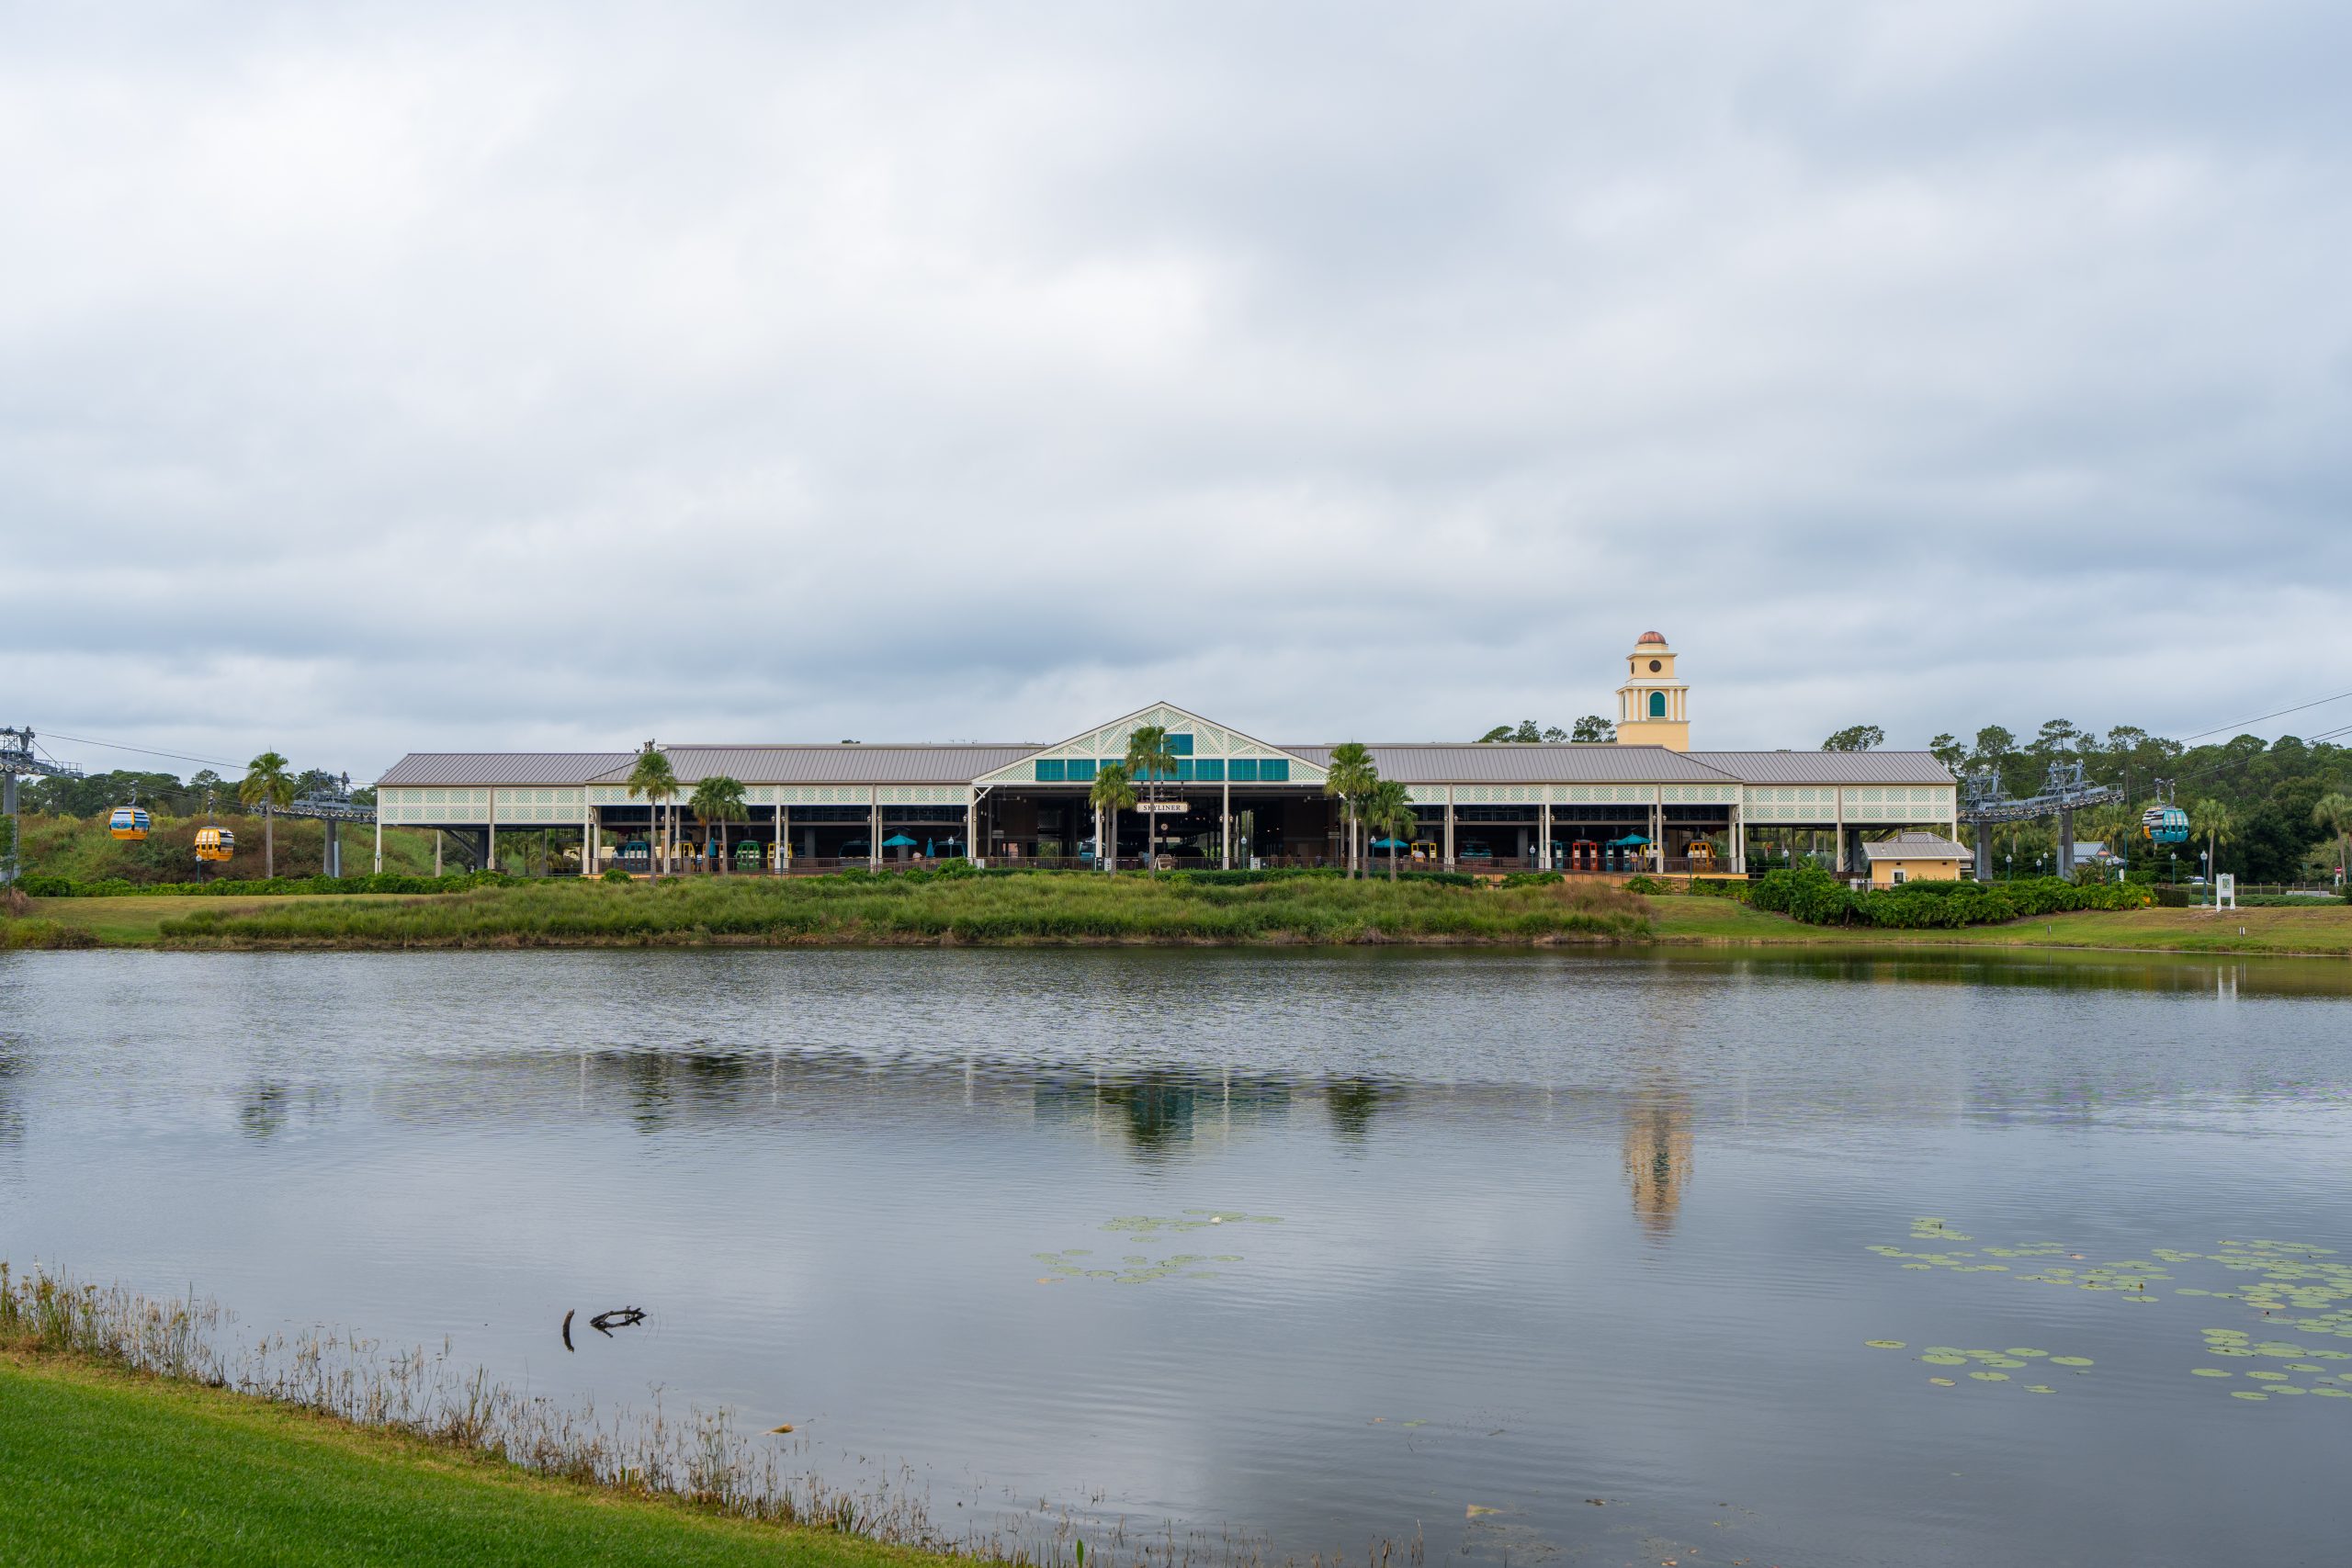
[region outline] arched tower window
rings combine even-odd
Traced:
[[[1648,716],[1653,718],[1664,718],[1667,714],[1667,700],[1664,692],[1654,692],[1649,694],[1648,705]]]

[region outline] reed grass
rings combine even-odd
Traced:
[[[1304,875],[1242,885],[1167,876],[1035,874],[1002,876],[704,877],[626,886],[563,880],[424,899],[201,910],[162,923],[160,939],[168,946],[435,948],[536,946],[853,943],[972,944],[1539,943],[1642,939],[1650,930],[1642,900],[1607,886],[1559,884],[1500,888]]]

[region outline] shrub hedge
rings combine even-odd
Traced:
[[[1779,911],[1811,924],[1871,925],[1894,929],[1949,928],[1992,923],[2075,910],[2140,908],[2155,902],[2152,890],[2139,885],[2107,883],[2084,885],[2049,877],[1995,883],[1967,881],[1912,882],[1893,889],[1853,890],[1839,879],[1815,868],[1772,871],[1755,882],[1750,900],[1758,908]]]

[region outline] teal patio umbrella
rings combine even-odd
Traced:
[[[915,841],[910,837],[903,834],[896,834],[883,840],[883,848],[913,847]]]

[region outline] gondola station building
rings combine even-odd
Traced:
[[[802,872],[921,863],[960,854],[1002,865],[1098,866],[1100,841],[1113,838],[1120,864],[1141,863],[1150,819],[1159,852],[1182,867],[1338,864],[1347,852],[1340,804],[1324,792],[1334,742],[1275,742],[1165,702],[1050,743],[673,745],[662,748],[675,774],[678,863],[707,866],[722,838],[737,868]],[[1840,868],[1864,868],[1862,844],[1910,828],[1956,838],[1956,779],[1931,753],[1691,750],[1690,697],[1665,638],[1649,631],[1627,656],[1611,743],[1366,743],[1380,774],[1409,787],[1419,823],[1406,855],[1429,868],[1742,873],[1758,846],[1835,852]],[[378,781],[379,865],[382,826],[428,828],[455,839],[477,863],[493,858],[500,831],[574,835],[582,875],[616,864],[639,871],[668,847],[651,803],[628,792],[633,751],[409,754]],[[1176,767],[1151,784],[1158,799],[1119,813],[1115,831],[1106,832],[1088,797],[1097,770],[1125,758],[1130,735],[1146,725],[1165,728]],[[722,774],[742,784],[746,820],[698,823],[685,803],[698,781]]]

